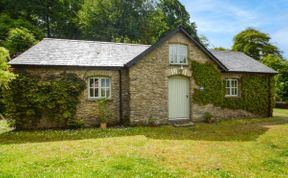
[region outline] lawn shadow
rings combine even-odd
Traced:
[[[35,131],[8,131],[0,134],[0,145],[9,144],[35,143],[38,142],[49,142],[62,141],[77,140],[90,139],[132,136],[143,135],[148,138],[152,139],[167,140],[187,140],[210,141],[253,141],[273,127],[277,125],[288,124],[288,119],[283,117],[273,117],[275,118],[257,119],[246,119],[227,121],[223,121],[213,124],[209,124],[199,123],[191,127],[184,127],[182,128],[169,126],[151,127],[126,127],[120,128],[98,129],[99,128],[91,129],[69,130],[57,130]]]

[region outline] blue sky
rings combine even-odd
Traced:
[[[288,58],[288,0],[180,0],[185,6],[191,17],[191,21],[195,21],[197,25],[199,34],[207,37],[211,45],[210,47],[223,47],[230,48],[233,43],[233,37],[238,33],[248,27],[253,27],[262,32],[267,33],[270,35],[272,43],[280,48],[286,58]]]

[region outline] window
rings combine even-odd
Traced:
[[[111,79],[106,77],[93,77],[88,79],[88,98],[93,99],[107,98],[111,98]]]
[[[172,64],[187,64],[187,46],[178,44],[173,44],[169,46],[169,63]]]
[[[224,96],[239,96],[238,81],[237,79],[226,79],[225,81],[226,95]]]

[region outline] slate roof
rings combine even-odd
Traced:
[[[9,62],[9,64],[14,65],[29,65],[52,66],[78,66],[101,67],[122,67],[128,62],[147,49],[150,45],[126,44],[122,43],[102,42],[94,41],[74,40],[56,39],[48,38],[44,38],[43,40],[14,59]]]
[[[274,74],[278,73],[274,70],[259,62],[247,55],[241,52],[227,51],[221,51],[209,50],[213,55],[217,57],[220,62],[222,63],[228,68],[228,72],[240,72],[259,73],[268,73]]]
[[[55,39],[45,38],[39,43],[20,55],[9,62],[12,65],[23,65],[46,66],[66,66],[99,67],[122,67],[126,66],[137,58],[141,58],[147,52],[154,49],[155,45],[152,46],[148,45],[133,44],[93,41],[73,40]],[[241,52],[223,51],[208,50],[204,49],[209,56],[213,59],[213,58],[217,60],[216,62],[221,64],[224,68],[223,70],[227,72],[238,72],[259,73],[276,74],[277,72]],[[203,46],[199,45],[202,51]]]

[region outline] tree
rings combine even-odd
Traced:
[[[0,15],[0,45],[3,46],[8,36],[10,30],[14,28],[24,28],[29,29],[30,33],[32,33],[38,41],[44,37],[44,35],[40,29],[32,23],[30,21],[26,20],[23,18],[19,18],[15,19],[10,16],[8,15],[10,14],[3,13],[1,14]]]
[[[8,60],[10,59],[8,50],[2,47],[0,47],[0,88],[7,88],[8,86],[8,84],[15,76],[11,71],[10,67],[7,63]]]
[[[11,29],[5,43],[6,47],[11,51],[11,55],[13,56],[18,54],[19,53],[23,52],[35,44],[36,44],[37,40],[35,38],[33,34],[31,34],[29,30],[25,28],[13,28],[15,29]]]
[[[270,54],[262,58],[261,62],[277,71],[278,73],[279,74],[275,77],[276,85],[276,100],[281,101],[288,101],[288,61],[281,58],[281,57]]]
[[[169,27],[168,31],[175,29],[180,26],[181,26],[193,37],[198,40],[199,40],[196,28],[197,28],[195,23],[190,21],[190,16],[186,9],[184,5],[183,5],[177,0],[160,0],[158,7],[163,13],[165,17],[164,19],[167,24],[168,28]]]
[[[269,35],[256,30],[256,29],[251,28],[247,28],[247,29],[241,32],[234,37],[234,43],[232,49],[232,50],[237,51],[241,51],[255,59],[258,60],[262,59],[265,56],[269,54],[275,55],[277,56],[281,56],[281,53],[279,49],[270,42],[270,38],[271,39]]]
[[[3,1],[2,5],[5,10],[11,17],[16,18],[23,18],[31,22],[41,28],[45,30],[47,38],[48,37],[71,38],[75,38],[79,37],[79,32],[77,26],[77,18],[76,13],[79,11],[84,0],[32,0],[28,1],[18,0],[1,0]]]
[[[202,35],[201,36],[200,34],[199,39],[202,45],[206,47],[207,48],[208,48],[210,44],[208,38],[206,36]]]

